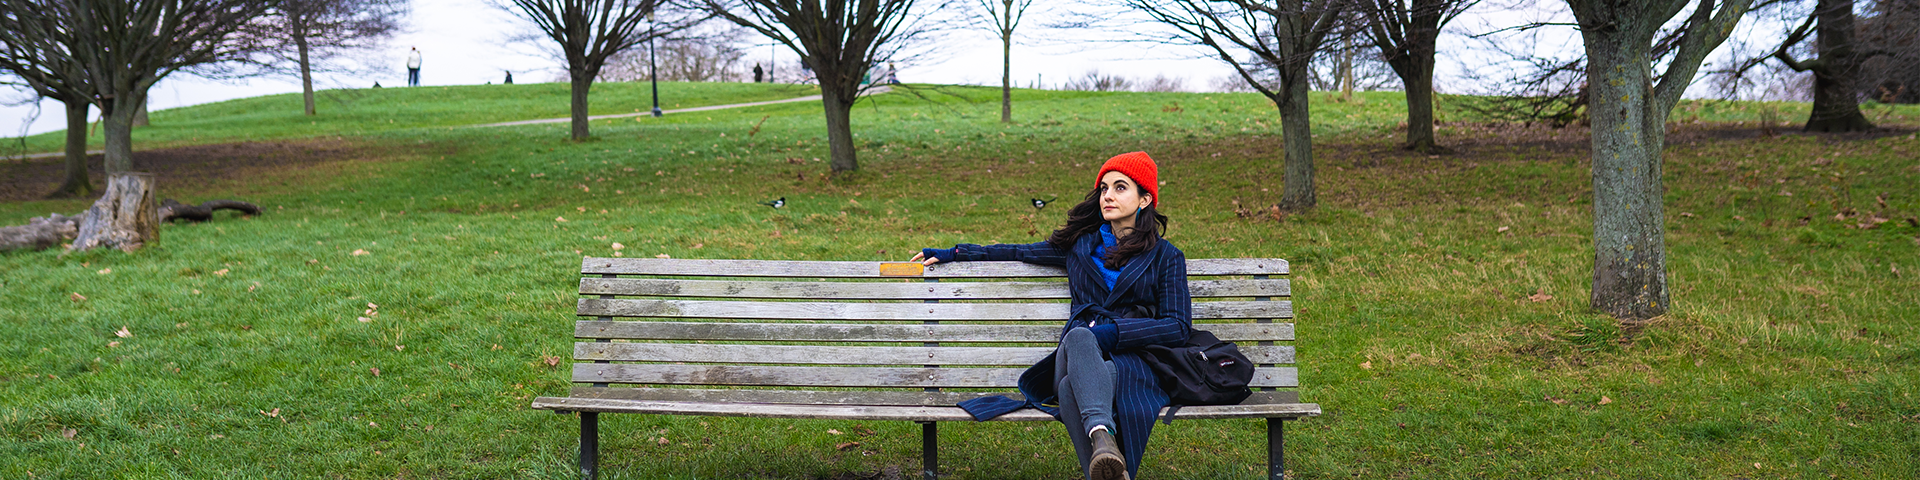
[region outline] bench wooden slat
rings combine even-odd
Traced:
[[[621,361],[766,364],[893,365],[939,365],[1030,366],[1054,351],[1054,347],[961,347],[953,346],[931,347],[830,346],[629,343],[581,342],[575,344],[574,359],[584,361]],[[1292,364],[1294,359],[1294,346],[1242,345],[1239,349],[1256,364]]]
[[[757,386],[933,388],[1013,388],[1023,368],[904,368],[882,367],[820,367],[575,363],[573,369],[573,383]],[[1250,387],[1297,387],[1297,370],[1292,367],[1257,367]]]
[[[704,280],[629,278],[581,278],[580,295],[787,299],[894,300],[992,300],[1015,299],[1068,299],[1070,295],[1065,283],[1059,282],[810,282],[752,280]],[[1189,280],[1191,298],[1250,297],[1285,297],[1290,295],[1290,280],[1281,279],[1262,279]]]
[[[532,408],[565,411],[612,413],[631,413],[797,419],[932,421],[973,421],[972,417],[958,407],[942,406],[794,405],[675,402],[590,398],[537,397]],[[1288,403],[1248,405],[1183,407],[1176,415],[1175,419],[1284,418],[1294,418],[1318,415],[1322,412],[1317,404]],[[996,421],[1054,421],[1053,417],[1034,409],[1023,409],[992,419]]]
[[[657,401],[767,404],[861,405],[896,405],[951,406],[961,401],[988,396],[1004,395],[1017,399],[1022,398],[1016,391],[974,392],[929,392],[854,390],[823,391],[815,390],[764,390],[720,389],[574,386],[568,396],[581,398],[640,400]],[[1298,390],[1280,391],[1256,391],[1241,405],[1298,403]]]
[[[575,338],[584,339],[604,339],[698,341],[885,342],[953,342],[1038,343],[1059,341],[1060,325],[983,325],[949,324],[935,325],[887,324],[750,323],[617,321],[583,320],[576,322]],[[1236,342],[1291,341],[1295,339],[1293,323],[1234,323],[1230,324],[1196,324],[1197,328],[1210,331],[1223,340]]]
[[[582,298],[578,300],[577,314],[584,316],[788,320],[839,320],[852,319],[882,321],[1064,321],[1070,312],[1069,303],[869,303],[777,302]],[[1215,301],[1192,303],[1192,319],[1292,318],[1292,301]]]
[[[821,278],[901,278],[880,275],[879,264],[891,262],[853,261],[788,261],[766,260],[624,258],[585,257],[580,271],[586,275],[607,275],[716,276]],[[910,278],[1023,278],[1064,276],[1064,269],[1013,262],[955,262],[928,266],[923,275]],[[1187,267],[1189,276],[1245,275],[1283,275],[1289,273],[1288,263],[1282,259],[1189,259]]]

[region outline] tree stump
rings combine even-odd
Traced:
[[[153,191],[153,174],[125,172],[110,174],[104,195],[85,213],[70,251],[81,251],[104,247],[132,251],[157,237],[159,218]]]

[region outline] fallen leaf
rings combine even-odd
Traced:
[[[622,244],[616,242],[611,244],[611,249],[617,251],[621,250],[625,248]]]
[[[491,350],[502,350],[500,349],[504,348],[497,344],[493,344],[491,347]]]
[[[114,332],[117,337],[124,338],[130,338],[132,335],[129,330],[127,326],[122,326],[120,329]]]
[[[853,447],[860,445],[860,442],[847,442],[836,445],[836,450],[846,450]]]
[[[567,220],[562,217],[556,217],[555,221],[558,222],[567,222]]]
[[[580,206],[582,207],[576,207],[579,212],[583,212],[583,213],[587,211],[586,207]]]
[[[1538,289],[1535,293],[1526,298],[1531,301],[1537,303],[1551,301],[1555,297],[1544,293],[1544,289]]]
[[[373,303],[370,302],[366,304],[368,309],[375,309],[379,308],[379,306]]]
[[[670,255],[666,254],[659,254],[655,256],[655,258],[666,259],[671,259]]]
[[[306,263],[310,265],[318,263],[318,259],[309,259]]]
[[[363,317],[357,317],[357,320],[362,323],[367,323],[371,322],[371,319],[367,317],[361,316]]]
[[[87,298],[75,292],[70,294],[70,300],[77,302],[86,300]]]
[[[230,271],[229,269],[224,269],[211,272],[217,276],[223,276],[227,275]]]
[[[404,351],[405,346],[403,345],[395,345],[394,348],[398,351]]]
[[[833,435],[841,435],[844,433],[835,429],[830,429],[826,432]]]
[[[704,247],[704,243],[697,243],[691,247],[694,249],[699,249]]]
[[[98,271],[95,273],[102,275],[106,274],[110,274],[113,270],[110,268],[106,268]]]
[[[670,444],[670,442],[667,438],[663,437],[662,437],[657,440],[657,444],[660,445],[666,445]]]
[[[377,422],[371,422],[371,420],[369,423],[369,427],[378,427],[378,426]]]
[[[350,253],[353,256],[360,256],[369,254],[370,253],[363,249],[357,249]]]
[[[1548,395],[1543,397],[1546,400],[1557,405],[1562,405],[1566,404],[1567,400],[1559,398],[1556,398],[1550,395]]]
[[[258,411],[263,415],[276,418],[280,416],[281,409],[275,408],[270,411]]]
[[[1358,365],[1363,369],[1371,369],[1372,365],[1370,361],[1366,361]]]
[[[122,343],[118,341],[111,341],[106,345],[110,348],[114,348],[120,345]]]
[[[542,359],[545,364],[550,367],[555,367],[561,362],[561,358],[557,356],[543,356]]]
[[[1694,218],[1696,215],[1692,213],[1688,212],[1682,212],[1679,214],[1681,217],[1690,218]]]
[[[62,436],[69,439],[73,438],[78,434],[76,429],[69,428],[62,431]]]
[[[371,375],[377,377],[381,375],[381,373],[380,369],[376,368],[370,368],[369,370]]]
[[[1608,396],[1603,396],[1598,403],[1600,405],[1606,405],[1614,402]]]

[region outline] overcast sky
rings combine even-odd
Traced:
[[[406,52],[413,46],[423,55],[422,85],[470,85],[501,81],[506,71],[513,71],[520,83],[552,80],[558,70],[556,61],[534,54],[524,45],[514,45],[506,40],[529,28],[484,0],[414,0],[406,31],[392,39],[383,53],[364,60],[379,72],[373,75],[316,74],[316,88],[365,88],[377,81],[384,86],[404,85]],[[1185,78],[1188,89],[1206,89],[1214,79],[1235,74],[1231,68],[1197,50],[1162,46],[1151,49],[1139,44],[1092,42],[1095,47],[1063,44],[1057,38],[1068,33],[1042,32],[1039,26],[1053,19],[1043,12],[1029,14],[1015,38],[1026,32],[1056,38],[1045,45],[1014,47],[1013,78],[1018,87],[1039,81],[1054,89],[1066,80],[1095,69],[1141,79],[1158,75]],[[1001,65],[999,42],[987,29],[957,31],[946,44],[953,45],[938,56],[900,67],[899,77],[903,82],[998,85]],[[150,92],[151,106],[154,110],[262,95],[300,91],[297,77],[265,77],[236,81],[216,81],[178,74],[162,81]],[[1449,25],[1449,32],[1482,31],[1555,16],[1552,12],[1518,10],[1484,1],[1477,10]],[[1468,54],[1472,41],[1459,34],[1443,35],[1438,70],[1440,92],[1466,93],[1460,80],[1463,66],[1480,62]],[[1578,52],[1578,37],[1570,29],[1544,33],[1534,49],[1545,52]],[[37,119],[27,128],[32,134],[65,128],[61,105],[51,101],[43,103]],[[0,107],[0,136],[17,136],[32,113],[32,107]],[[764,45],[751,50],[745,62],[757,63],[776,55],[783,64],[797,61],[793,52]],[[1543,2],[1565,10],[1558,2]],[[4,98],[21,99],[17,93]]]

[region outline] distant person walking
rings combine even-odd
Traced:
[[[410,48],[406,66],[408,70],[408,86],[419,86],[419,74],[422,62],[422,58],[420,52],[415,48]]]
[[[760,65],[756,63],[752,70],[754,83],[761,83],[764,75],[764,71]]]
[[[885,79],[884,83],[892,85],[900,83],[897,77],[897,69],[893,63],[889,62],[887,65]]]
[[[509,85],[513,84],[513,77],[512,73],[508,70],[505,77],[504,83]]]

